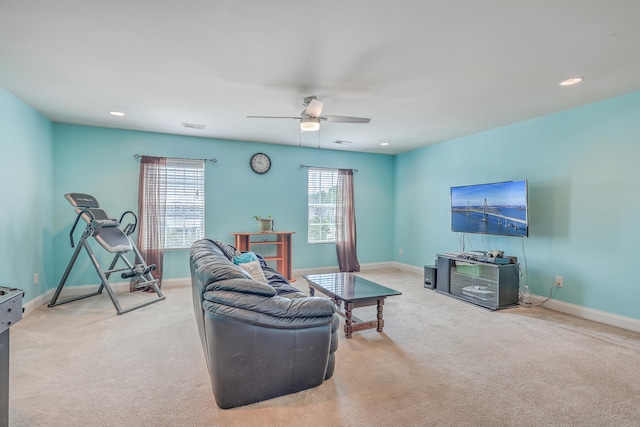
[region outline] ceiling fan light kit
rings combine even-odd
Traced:
[[[318,118],[310,117],[305,117],[307,118],[302,118],[300,124],[300,129],[302,132],[311,131],[318,131],[320,127],[320,121]]]
[[[303,99],[303,105],[307,108],[301,112],[300,117],[282,116],[247,116],[247,118],[278,118],[295,119],[300,120],[300,132],[313,131],[318,131],[320,127],[320,120],[342,123],[369,123],[371,118],[353,117],[347,116],[321,115],[324,103],[315,96],[310,96]]]

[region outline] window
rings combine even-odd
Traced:
[[[308,170],[308,243],[331,243],[335,242],[336,234],[336,225],[335,221],[336,211],[336,198],[338,169],[321,169],[309,167]]]
[[[189,248],[193,242],[204,237],[205,233],[204,168],[204,160],[175,159],[167,158],[166,163],[167,180],[166,199],[165,232],[165,241],[164,248],[169,249],[178,249]]]

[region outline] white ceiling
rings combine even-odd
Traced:
[[[393,154],[640,90],[640,0],[412,0],[326,0],[321,2],[300,0],[174,0],[0,0],[0,85],[55,122],[59,122],[238,140]],[[247,115],[297,116],[304,109],[302,98],[313,94],[325,102],[323,114],[371,117],[370,124],[322,123],[319,133],[300,133],[296,119],[248,119]],[[572,87],[559,87],[560,80],[577,75],[586,77],[583,83]],[[204,130],[185,129],[181,123],[203,124]],[[114,109],[128,114],[120,119],[107,114]],[[350,145],[334,145],[335,140],[352,141]]]

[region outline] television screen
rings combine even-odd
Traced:
[[[489,234],[528,237],[528,188],[526,180],[514,181],[462,186],[451,188],[451,217],[452,231],[456,232]]]

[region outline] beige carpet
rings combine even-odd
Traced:
[[[215,405],[194,318],[189,285],[165,288],[166,300],[118,317],[106,295],[35,311],[11,328],[10,426],[482,426],[640,426],[640,334],[587,321],[538,307],[491,312],[424,288],[420,274],[393,269],[364,272],[362,276],[401,291],[403,295],[386,299],[384,332],[361,331],[348,341],[341,333],[334,377],[317,388],[235,409],[221,410]],[[374,317],[374,308],[362,308],[359,317]],[[129,298],[145,298],[141,295],[121,295],[120,300],[125,307]],[[304,279],[293,283],[306,292]]]

